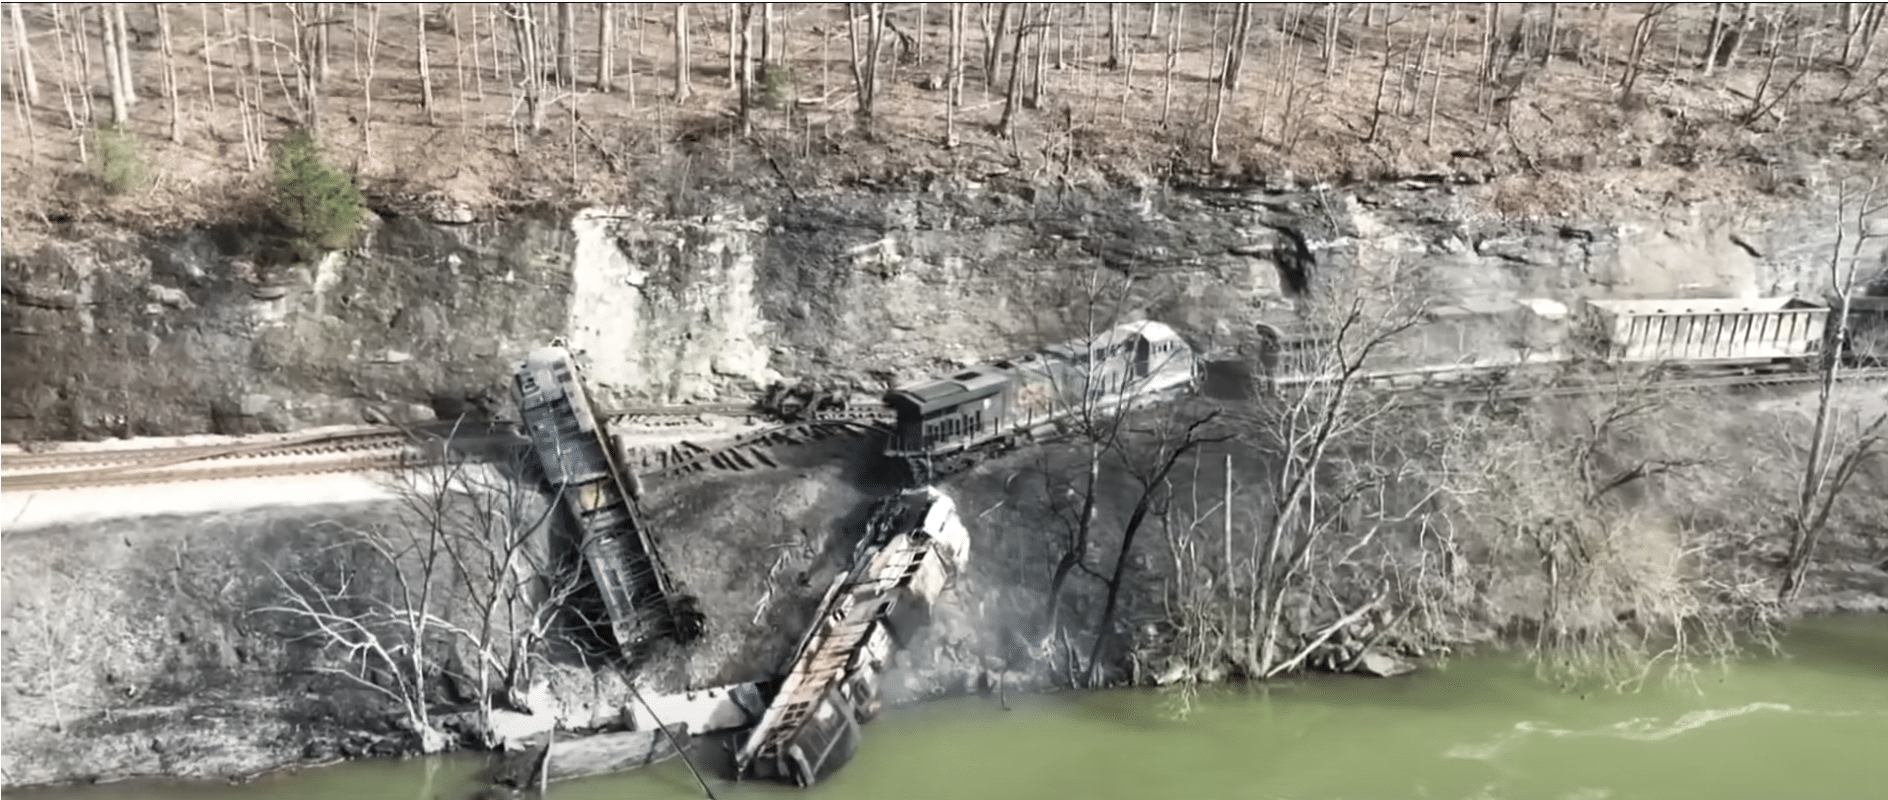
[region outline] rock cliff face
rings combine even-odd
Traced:
[[[569,217],[458,224],[401,217],[378,221],[358,248],[314,264],[280,262],[263,233],[235,225],[160,234],[74,228],[4,252],[5,439],[13,441],[258,430],[358,422],[376,413],[409,420],[491,409],[507,401],[510,365],[527,350],[561,336],[583,354],[603,403],[745,397],[777,379],[812,379],[875,394],[886,384],[1065,337],[1083,323],[1073,311],[1097,283],[1135,277],[1127,311],[1169,320],[1208,346],[1232,344],[1261,307],[1280,304],[1321,276],[1409,263],[1441,302],[1529,296],[1745,296],[1820,291],[1834,214],[1823,200],[1679,207],[1599,219],[1513,218],[1490,214],[1484,188],[1407,184],[1296,191],[1134,188],[1048,190],[969,185],[926,191],[852,192],[805,198],[766,208],[732,199],[703,217],[662,216],[642,209],[590,209]]]

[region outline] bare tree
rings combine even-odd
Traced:
[[[1002,136],[1007,139],[1013,139],[1015,135],[1014,123],[1019,95],[1019,84],[1023,67],[1022,56],[1024,40],[1030,28],[1028,21],[1032,3],[1023,3],[1018,22],[1014,29],[1014,36],[1011,47],[1010,71],[1005,92],[1005,100],[998,126]]]
[[[738,55],[740,63],[738,86],[738,114],[742,128],[742,136],[752,136],[751,110],[753,102],[752,97],[752,3],[734,3],[739,21]]]
[[[418,75],[421,86],[421,105],[426,111],[429,125],[435,124],[435,107],[429,61],[429,47],[427,41],[426,8],[424,3],[416,3],[416,34],[418,61]]]
[[[302,124],[313,129],[320,129],[324,78],[320,65],[320,40],[328,22],[321,15],[323,3],[291,3],[286,4],[295,33],[291,54],[296,76],[297,114]],[[371,68],[363,87],[371,114],[371,85],[372,77]],[[378,4],[371,4],[373,21],[369,26],[378,24]],[[377,30],[370,33],[370,38],[377,35]]]
[[[957,146],[956,133],[956,108],[962,101],[963,63],[965,46],[966,9],[964,3],[952,3],[949,8],[950,22],[947,62],[946,87],[946,127],[944,145],[947,149]]]
[[[1087,659],[1089,686],[1100,685],[1102,673],[1100,657],[1103,646],[1111,637],[1120,594],[1136,538],[1163,492],[1170,492],[1169,476],[1182,459],[1200,446],[1230,440],[1231,434],[1211,432],[1220,412],[1212,411],[1181,425],[1170,419],[1158,433],[1154,452],[1144,462],[1148,467],[1139,469],[1131,468],[1140,487],[1139,497],[1124,528],[1123,537],[1108,586],[1107,596],[1095,639]]]
[[[9,3],[14,35],[15,45],[21,71],[21,79],[24,85],[27,102],[32,105],[39,105],[41,95],[32,56],[32,49],[20,2]]]
[[[171,31],[168,15],[164,3],[154,3],[153,7],[159,24],[160,44],[164,60],[164,87],[170,108],[169,140],[175,143],[182,143],[181,129],[182,115],[179,100]]]
[[[774,3],[762,3],[762,20],[761,29],[760,60],[763,65],[770,65],[781,59],[781,55],[776,51],[773,39],[776,24]]]
[[[1246,672],[1257,677],[1269,677],[1291,662],[1279,652],[1287,598],[1312,565],[1310,559],[1330,529],[1328,488],[1321,485],[1329,456],[1354,433],[1386,412],[1387,406],[1359,407],[1362,377],[1379,350],[1421,321],[1424,303],[1398,269],[1380,280],[1331,293],[1315,310],[1309,326],[1315,340],[1325,342],[1293,367],[1301,389],[1258,404],[1246,424],[1245,440],[1275,462],[1261,535],[1253,539],[1247,643]],[[1362,484],[1352,483],[1346,490],[1357,491]]]
[[[1163,127],[1168,124],[1171,111],[1175,72],[1179,51],[1179,38],[1183,23],[1185,10],[1188,4],[1184,3],[1173,3],[1174,19],[1169,31],[1167,52],[1164,76],[1162,108],[1160,122]]]
[[[546,101],[543,77],[545,73],[544,55],[540,46],[542,38],[530,3],[505,3],[504,8],[511,31],[521,75],[518,85],[521,100],[526,110],[530,134],[535,136],[543,130]],[[685,5],[678,4],[678,16],[685,13]]]
[[[448,457],[434,465],[398,473],[391,486],[401,505],[398,523],[367,528],[332,526],[338,542],[301,560],[316,562],[311,568],[268,565],[283,590],[282,603],[257,610],[281,615],[297,626],[295,637],[318,645],[315,672],[333,676],[393,701],[427,753],[446,744],[428,712],[429,684],[446,674],[470,681],[489,738],[492,713],[501,699],[524,711],[523,694],[571,599],[582,587],[577,559],[555,557],[548,541],[558,503],[521,478],[522,457],[479,465],[453,454],[450,439],[443,448]]]
[[[1240,82],[1244,59],[1252,26],[1252,3],[1237,3],[1231,38],[1228,46],[1224,72],[1222,79],[1227,91],[1236,93],[1240,88]]]
[[[105,61],[105,69],[109,86],[112,108],[112,123],[118,125],[124,125],[129,120],[129,90],[124,84],[124,77],[121,72],[117,55],[118,41],[118,33],[111,14],[104,4],[100,4],[102,51]]]
[[[1888,210],[1888,202],[1883,202],[1880,169],[1888,163],[1878,163],[1876,172],[1858,190],[1847,177],[1837,182],[1836,237],[1828,261],[1829,290],[1838,300],[1830,315],[1836,330],[1827,339],[1831,346],[1822,359],[1815,415],[1809,442],[1803,448],[1802,475],[1789,522],[1790,545],[1778,598],[1783,603],[1793,602],[1800,592],[1836,504],[1860,468],[1888,438],[1888,412],[1845,431],[1843,410],[1836,405],[1833,396],[1850,336],[1851,300],[1858,285],[1858,274],[1867,243],[1884,235],[1873,231],[1869,223]]]
[[[1009,28],[1013,3],[995,4],[1000,6],[1000,14],[996,19],[995,28],[991,27],[990,4],[984,3],[980,23],[984,46],[983,68],[985,89],[993,89],[999,74],[1002,47]]]
[[[1630,97],[1637,79],[1642,71],[1645,55],[1650,46],[1662,15],[1673,6],[1669,3],[1652,3],[1635,25],[1624,76],[1621,81],[1621,102],[1626,102]]]
[[[116,49],[111,55],[115,59],[124,93],[124,99],[128,109],[136,106],[136,82],[130,52],[130,36],[122,2],[108,4],[116,31]]]
[[[599,51],[596,84],[596,88],[599,93],[609,93],[612,89],[612,78],[614,71],[613,49],[615,37],[614,23],[615,19],[614,4],[608,3],[595,3],[598,19],[598,35],[597,46]]]
[[[874,113],[874,103],[878,88],[878,66],[880,62],[885,29],[885,12],[883,3],[848,4],[847,30],[851,53],[850,61],[857,95],[857,108],[859,116],[869,127]]]
[[[557,84],[560,89],[574,87],[576,78],[575,59],[574,3],[561,2],[556,4],[556,48],[555,63]]]
[[[371,164],[373,156],[371,131],[372,119],[373,85],[377,70],[377,53],[379,42],[381,3],[369,3],[366,49],[366,72],[362,81],[363,103],[360,118],[364,155],[363,164]],[[314,100],[318,104],[318,95]]]
[[[1122,3],[1108,3],[1108,23],[1109,55],[1103,66],[1111,70],[1122,68],[1126,64],[1124,27]],[[1243,10],[1245,4],[1240,4]]]
[[[693,94],[690,71],[691,63],[688,28],[688,16],[689,4],[677,2],[674,6],[673,42],[675,75],[672,96],[675,102],[679,104],[687,101]]]

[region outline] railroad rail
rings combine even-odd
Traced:
[[[428,465],[433,459],[396,428],[378,427],[240,444],[186,445],[7,454],[0,461],[0,491],[13,492],[389,470]],[[846,435],[867,435],[881,431],[891,416],[881,408],[822,412],[817,419],[770,426],[712,446],[685,441],[670,446],[630,448],[628,467],[643,479],[669,477],[715,470],[741,471],[779,465],[771,450]],[[1520,384],[1486,380],[1494,369],[1423,373],[1416,371],[1365,376],[1365,386],[1409,395],[1411,405],[1510,401],[1579,395],[1616,389],[1617,382],[1602,380],[1571,386]],[[1688,377],[1677,371],[1656,382],[1659,388],[1684,389],[1813,383],[1821,378],[1816,372],[1717,374]],[[751,406],[726,405],[639,407],[633,413],[652,416],[691,416],[738,408],[759,415]],[[1888,382],[1888,368],[1846,369],[1840,377],[1843,384]],[[948,468],[934,478],[960,471]]]
[[[712,447],[685,440],[670,446],[627,449],[625,466],[643,479],[674,476],[718,469],[734,471],[780,466],[770,450],[775,447],[801,445],[838,436],[861,436],[884,430],[883,422],[864,422],[857,419],[817,419],[775,426],[741,435]]]
[[[426,461],[424,454],[411,444],[407,436],[394,429],[374,428],[355,431],[335,432],[240,444],[197,445],[12,454],[0,461],[0,489],[10,492],[214,480],[393,470]]]

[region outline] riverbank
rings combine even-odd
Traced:
[[[1011,695],[1006,712],[993,697],[973,697],[890,709],[874,723],[856,761],[817,791],[822,797],[1029,798],[1073,792],[1099,798],[1174,792],[1212,796],[1255,790],[1302,800],[1422,796],[1451,798],[1656,796],[1676,800],[1746,800],[1803,795],[1842,800],[1872,797],[1876,743],[1888,734],[1887,618],[1875,614],[1814,621],[1784,639],[1789,658],[1755,657],[1691,683],[1650,682],[1641,692],[1585,694],[1557,692],[1534,679],[1526,662],[1499,653],[1451,658],[1445,668],[1394,682],[1309,677],[1261,690],[1207,692],[1184,719],[1173,716],[1168,694],[1144,691]],[[149,782],[17,792],[36,800],[339,799],[371,794],[465,800],[478,790],[479,759],[455,756],[397,761],[376,760],[264,777],[240,787]],[[588,780],[562,788],[571,797],[631,795],[659,800],[693,800],[701,791],[678,761],[647,770]],[[736,799],[777,795],[775,786],[731,783],[710,774],[716,796]]]

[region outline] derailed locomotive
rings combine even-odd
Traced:
[[[1696,372],[1806,371],[1828,354],[1839,326],[1830,304],[1794,297],[1730,299],[1589,299],[1569,305],[1543,297],[1431,307],[1426,322],[1394,338],[1367,360],[1360,378],[1395,380],[1421,374],[1452,376],[1508,374],[1519,368],[1556,369],[1583,364],[1635,369],[1658,366]],[[1204,358],[1165,323],[1138,320],[1114,327],[1096,336],[1051,346],[1019,359],[975,366],[943,378],[931,378],[900,385],[883,398],[897,418],[884,455],[930,473],[932,462],[951,462],[973,449],[1036,435],[1083,412],[1108,415],[1159,400],[1195,383],[1204,370]],[[1849,366],[1880,366],[1888,359],[1888,300],[1851,297],[1843,359]],[[1308,356],[1325,346],[1312,329],[1289,330],[1260,323],[1261,365],[1267,380],[1312,380],[1287,352]]]
[[[926,379],[899,386],[884,397],[897,416],[884,453],[890,458],[916,462],[953,456],[979,446],[1036,434],[1085,411],[1112,415],[1191,387],[1199,373],[1199,360],[1193,349],[1170,325],[1146,320],[1120,324],[1095,336],[1050,346],[1021,358],[972,367],[945,378]]]

